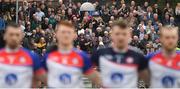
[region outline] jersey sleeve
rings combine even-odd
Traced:
[[[155,52],[152,52],[148,54],[145,56],[146,60],[149,60],[157,54],[161,53],[161,51],[159,50]]]
[[[146,60],[150,60],[155,54],[156,53],[150,53],[145,56]]]
[[[53,46],[49,46],[46,48],[46,52],[47,54],[57,50],[58,49],[57,45],[51,45]]]
[[[89,57],[85,52],[81,52],[81,56],[83,57],[83,64],[84,64],[83,68],[83,72],[84,74],[88,74],[92,72],[93,68],[92,69],[92,64]]]
[[[48,55],[50,54],[46,53],[43,57],[42,62],[42,66],[46,71],[47,69],[47,63]]]
[[[95,51],[94,51],[91,57],[91,62],[92,60],[93,65],[98,66],[99,66],[99,51],[97,50]]]
[[[144,55],[140,54],[139,57],[140,61],[139,59],[139,64],[138,71],[141,71],[147,68],[148,68],[148,60],[146,59]]]

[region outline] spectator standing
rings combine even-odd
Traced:
[[[130,44],[131,45],[138,48],[140,47],[140,41],[138,37],[139,36],[134,35],[136,36],[133,36],[133,38]]]
[[[176,21],[178,26],[180,27],[180,3],[177,3],[177,5],[175,9],[175,13],[176,17],[175,15],[176,19],[175,21]]]
[[[35,14],[35,16],[36,16],[38,21],[42,21],[42,16],[43,18],[45,16],[44,12],[42,12],[40,8],[37,8],[37,10]]]
[[[4,34],[5,26],[5,22],[0,13],[0,40],[1,44],[0,42],[0,48],[4,47],[5,44],[3,36]]]
[[[1,16],[0,19],[0,30],[4,30],[5,28],[5,22],[3,18]]]
[[[103,39],[104,46],[107,47],[110,45],[111,40],[110,40],[108,31],[104,31],[104,35],[102,39]]]
[[[105,46],[103,42],[103,38],[99,36],[98,40],[99,42],[97,49],[97,50],[105,48]]]

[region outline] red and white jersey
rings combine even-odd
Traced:
[[[32,85],[32,79],[34,74],[41,74],[45,72],[41,66],[39,57],[36,54],[24,49],[20,49],[15,52],[9,52],[5,49],[1,49],[0,52],[0,88],[30,88]]]
[[[176,52],[176,56],[172,59],[167,59],[163,56],[161,51],[151,54],[148,55],[149,62],[149,66],[151,75],[151,87],[154,88],[180,88],[180,51],[178,51]]]
[[[82,74],[85,73],[90,73],[92,69],[92,66],[88,56],[83,52],[81,52],[77,50],[72,50],[71,52],[67,53],[63,53],[59,51],[55,51],[50,53],[47,57],[46,60],[46,65],[48,73],[48,86],[54,88],[76,88],[83,87],[82,80]]]

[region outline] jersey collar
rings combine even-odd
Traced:
[[[66,50],[58,49],[58,53],[59,52],[62,54],[70,54],[73,50],[74,49],[68,50]]]
[[[18,48],[12,49],[8,47],[5,47],[5,52],[10,53],[15,53],[19,52],[20,48]]]

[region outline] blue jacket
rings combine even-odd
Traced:
[[[5,28],[5,23],[4,19],[0,17],[0,30],[4,30]]]

